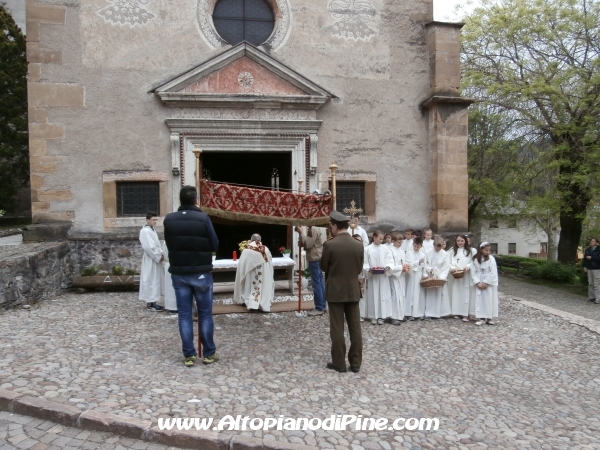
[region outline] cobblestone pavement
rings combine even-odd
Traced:
[[[0,387],[80,407],[156,421],[158,417],[212,417],[217,419],[229,414],[256,417],[308,417],[327,418],[333,414],[360,414],[371,418],[425,417],[440,418],[440,430],[427,432],[355,431],[243,431],[256,437],[342,449],[440,448],[459,449],[473,448],[534,449],[600,448],[600,368],[599,336],[560,318],[509,300],[501,302],[501,317],[496,326],[479,327],[453,319],[378,326],[364,323],[364,362],[360,373],[339,373],[324,369],[329,357],[328,317],[298,318],[292,313],[215,316],[215,338],[223,360],[210,366],[183,367],[176,319],[163,314],[147,312],[134,293],[66,294],[28,310],[16,309],[0,315]]]
[[[67,427],[48,421],[10,413],[0,410],[0,450],[18,450],[22,449],[39,450],[82,449],[100,449],[105,450],[122,449],[151,450],[174,449],[174,447],[169,447],[159,444],[130,439],[108,433],[89,431]]]
[[[600,305],[589,302],[587,297],[562,291],[541,285],[536,285],[519,280],[512,277],[501,276],[500,281],[500,291],[508,295],[512,295],[549,306],[556,309],[574,314],[587,318],[600,321]]]

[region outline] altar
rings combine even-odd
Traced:
[[[287,278],[289,283],[290,294],[294,294],[296,285],[294,277],[294,271],[296,264],[294,260],[288,257],[272,257],[273,269],[286,269]],[[213,261],[213,272],[233,272],[237,271],[239,260],[227,259],[219,259]]]

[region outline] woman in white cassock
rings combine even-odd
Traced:
[[[422,245],[422,238],[414,238],[411,250],[405,252],[406,262],[410,268],[406,275],[406,285],[404,311],[405,316],[409,317],[409,320],[414,320],[414,316],[418,311],[420,298],[424,298],[425,290],[420,286],[420,282],[423,276],[423,271],[426,259],[426,255],[421,251]]]
[[[399,233],[392,233],[392,245],[390,249],[393,257],[394,263],[393,267],[390,272],[390,282],[392,298],[392,308],[391,323],[399,326],[404,318],[404,308],[406,285],[404,273],[409,270],[406,264],[406,257],[405,252],[401,249],[402,241],[402,235]]]
[[[447,282],[443,287],[425,289],[424,301],[420,301],[416,318],[419,317],[427,319],[443,317],[449,313],[449,307],[447,286]],[[434,241],[434,249],[426,252],[425,273],[430,278],[446,280],[450,270],[447,253],[442,249],[443,245],[443,239],[437,235]]]
[[[471,280],[476,289],[475,314],[479,320],[475,325],[484,325],[482,324],[494,325],[493,319],[498,317],[498,278],[496,261],[494,257],[490,255],[490,244],[487,242],[483,242],[479,246],[476,256],[474,258],[471,270]]]
[[[366,308],[365,317],[371,319],[373,324],[383,325],[385,319],[392,316],[392,297],[389,279],[390,271],[393,267],[393,258],[390,249],[382,243],[384,234],[380,231],[373,232],[373,243],[368,246],[365,252],[364,270],[367,276],[365,293],[366,299]],[[385,268],[385,274],[375,274],[372,272],[373,268]]]
[[[163,269],[160,263],[163,259],[163,254],[161,245],[157,234],[154,228],[157,221],[157,215],[153,213],[148,213],[146,221],[147,223],[140,231],[139,239],[143,249],[143,254],[141,268],[139,292],[139,299],[147,302],[147,309],[155,311],[163,311],[162,307],[155,304],[160,300],[162,295]]]
[[[162,241],[162,247],[164,258],[163,264],[164,272],[163,294],[164,298],[164,307],[167,312],[177,312],[177,305],[175,293],[172,283],[171,275],[169,271],[170,264],[169,263],[168,253],[168,249],[165,241]]]
[[[471,282],[470,271],[476,249],[470,247],[465,236],[457,235],[454,242],[454,247],[448,251],[448,259],[450,266],[450,273],[465,270],[465,274],[462,278],[454,279],[451,274],[449,278],[449,291],[451,303],[451,314],[458,318],[462,317],[464,322],[469,322],[469,316],[475,313],[475,289]]]

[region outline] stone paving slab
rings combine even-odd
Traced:
[[[210,417],[217,419],[229,414],[256,417],[317,417],[323,419],[333,414],[358,414],[373,418],[439,417],[440,430],[426,432],[354,431],[248,431],[236,433],[272,441],[314,445],[324,448],[380,449],[403,448],[481,448],[534,449],[600,448],[600,358],[598,335],[557,316],[511,301],[501,301],[501,316],[496,326],[477,327],[454,319],[378,326],[362,323],[365,343],[363,368],[359,374],[331,372],[323,368],[329,359],[328,317],[296,318],[294,313],[270,314],[235,314],[215,316],[215,338],[223,360],[211,366],[183,367],[176,319],[165,314],[147,312],[132,292],[59,296],[31,310],[13,310],[0,315],[0,388],[85,409],[157,422],[158,417]]]
[[[123,449],[146,450],[171,450],[176,448],[156,443],[132,439],[110,433],[84,430],[76,428],[64,426],[51,421],[0,411],[0,449],[7,450],[27,449],[36,450],[55,450],[68,448],[73,449],[91,450],[96,449],[110,450]]]
[[[600,305],[595,304],[588,301],[587,297],[555,289],[550,287],[528,283],[517,279],[513,277],[500,276],[500,290],[507,295],[526,299],[529,301],[542,304],[562,311],[598,321],[600,321]]]

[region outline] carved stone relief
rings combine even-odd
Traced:
[[[196,118],[237,120],[241,119],[262,120],[316,120],[316,112],[311,110],[287,110],[274,108],[272,109],[238,109],[216,108],[171,108],[171,118]]]
[[[132,27],[139,26],[143,26],[155,18],[154,14],[142,7],[149,4],[152,0],[105,0],[111,4],[98,11],[97,14],[104,19],[105,22],[114,25],[128,26]]]
[[[334,37],[357,41],[359,40],[368,41],[379,33],[375,28],[374,20],[377,13],[375,9],[369,0],[331,0],[326,8],[331,14],[336,23],[326,28]]]

